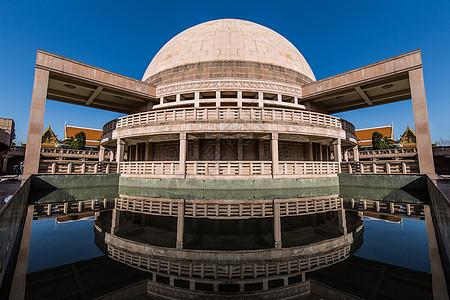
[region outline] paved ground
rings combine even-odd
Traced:
[[[1,175],[0,178],[0,209],[4,206],[9,199],[19,188],[21,184],[21,181],[18,175]]]

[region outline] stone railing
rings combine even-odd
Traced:
[[[112,131],[116,128],[118,119],[113,119],[115,120],[112,120],[106,123],[103,127],[103,134],[104,134],[108,133]]]
[[[192,278],[213,279],[222,278],[226,279],[259,278],[283,274],[292,274],[317,270],[344,260],[350,255],[352,245],[357,245],[362,237],[363,225],[358,226],[355,231],[343,235],[339,237],[309,245],[280,249],[271,249],[255,251],[244,251],[185,250],[160,247],[147,244],[143,244],[121,238],[103,231],[96,223],[95,226],[96,241],[106,244],[101,247],[107,250],[109,257],[142,270],[170,274]],[[125,249],[134,249],[131,252]]]
[[[98,160],[99,158],[99,151],[91,150],[78,150],[72,149],[50,148],[41,148],[41,155],[47,158],[65,158],[94,159]],[[109,157],[109,151],[105,152],[105,157]]]
[[[73,161],[65,160],[61,161],[49,160],[41,160],[39,166],[39,174],[100,174],[117,173],[117,163],[113,162],[104,162],[82,161]]]
[[[225,176],[246,175],[267,175],[271,176],[272,172],[272,162],[268,161],[194,161],[196,162],[186,161],[186,175],[221,175]]]
[[[286,199],[232,200],[215,200],[173,199],[120,195],[118,199],[116,208],[119,210],[152,215],[177,216],[180,203],[184,205],[184,213],[185,217],[209,218],[228,218],[271,217],[274,215],[274,203],[280,203],[280,216],[295,216],[312,214],[338,210],[342,209],[342,200],[336,195]]]
[[[290,122],[306,124],[316,126],[329,127],[343,129],[354,134],[355,130],[354,126],[349,122],[336,117],[318,113],[306,111],[275,108],[241,108],[219,107],[210,107],[208,108],[184,108],[153,111],[125,116],[109,122],[103,128],[104,134],[116,128],[123,128],[139,126],[150,124],[168,122],[195,121],[237,120],[252,121],[271,121]]]
[[[198,177],[228,177],[233,176],[266,177],[268,178],[280,176],[294,176],[329,174],[337,174],[339,171],[339,163],[335,162],[297,161],[294,162],[290,161],[278,163],[278,170],[273,172],[272,161],[187,161],[185,172],[180,168],[180,161],[136,161],[132,162],[120,162],[118,170],[122,174],[161,176],[184,176],[193,178]]]
[[[381,158],[385,159],[394,158],[392,159],[399,158],[405,158],[405,157],[409,158],[413,157],[417,155],[417,148],[398,148],[396,149],[371,150],[369,150],[359,151],[359,155],[360,159],[376,159]],[[354,155],[353,151],[349,151],[348,154],[348,158],[350,159],[354,159]]]
[[[418,162],[415,160],[393,160],[389,161],[373,161],[361,162],[363,161],[355,162],[342,162],[340,168],[341,166],[341,173],[346,173],[353,174],[351,173],[370,174],[416,174],[420,173],[419,168]]]
[[[280,162],[278,165],[278,175],[306,175],[329,174],[335,174],[339,173],[339,162],[328,162],[306,161],[302,161],[300,162],[296,161],[294,162]]]
[[[108,199],[93,199],[91,200],[87,200],[71,202],[61,202],[41,204],[35,204],[33,218],[36,219],[51,218],[55,218],[66,215],[78,214],[83,213],[96,212],[110,210],[114,209],[115,202]]]
[[[133,162],[120,162],[118,170],[122,174],[136,174],[157,175],[175,175],[180,174],[180,165],[179,161],[148,161],[144,162],[137,161]]]
[[[403,218],[406,217],[411,217],[417,219],[424,219],[424,209],[423,204],[400,203],[380,201],[369,200],[363,199],[347,199],[343,201],[343,207],[348,210],[363,211],[379,213],[389,215],[399,216]]]

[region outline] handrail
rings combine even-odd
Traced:
[[[347,121],[334,116],[313,112],[280,108],[234,107],[208,107],[204,108],[187,108],[171,109],[152,111],[134,114],[122,117],[108,122],[103,128],[103,135],[117,128],[123,128],[132,127],[155,123],[185,121],[203,121],[226,120],[266,121],[274,121],[291,122],[338,128],[343,129],[354,134],[355,130],[354,125]]]

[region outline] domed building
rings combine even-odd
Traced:
[[[155,93],[160,102],[150,106],[136,106],[134,113],[106,124],[102,145],[113,150],[117,143],[120,173],[135,176],[163,176],[193,178],[256,178],[301,177],[316,175],[335,175],[339,169],[338,162],[331,162],[331,154],[335,151],[340,151],[341,144],[350,149],[356,144],[353,125],[344,120],[328,115],[326,109],[318,104],[301,102],[302,91],[301,86],[315,81],[315,77],[306,60],[293,44],[277,33],[263,26],[251,22],[232,19],[225,19],[207,22],[187,29],[170,40],[154,57],[141,80],[157,87]],[[122,157],[125,150],[126,163]],[[341,155],[334,155],[337,161]]]
[[[364,168],[341,162],[342,152],[356,147],[357,143],[354,125],[331,114],[412,99],[417,138],[420,173],[434,174],[420,49],[318,81],[306,60],[293,44],[273,30],[252,22],[233,19],[219,19],[194,26],[177,35],[164,45],[149,64],[141,81],[133,79],[43,51],[38,50],[26,156],[25,176],[38,172],[40,139],[34,132],[41,132],[46,99],[123,113],[127,115],[105,123],[101,140],[100,162],[106,149],[114,153],[118,172],[123,177],[194,179],[252,179],[334,177],[342,170],[346,172],[364,172]],[[116,167],[109,164],[90,168],[96,172],[114,172]],[[382,167],[373,167],[373,172],[394,172],[395,168]],[[72,173],[74,166],[63,167],[62,172]],[[58,173],[59,167],[51,167],[52,173]],[[413,170],[408,165],[401,170]]]

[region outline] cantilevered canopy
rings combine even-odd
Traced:
[[[36,68],[49,71],[49,78],[47,94],[47,99],[105,110],[123,113],[128,113],[132,112],[134,107],[158,102],[156,99],[156,89],[153,85],[134,79],[117,74],[44,51],[38,49],[36,64]]]
[[[411,52],[391,58],[363,67],[307,84],[302,86],[302,99],[298,102],[305,102],[309,101],[322,104],[330,114],[401,101],[411,99],[409,71],[423,67],[419,49]]]

